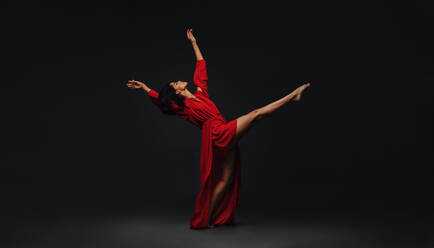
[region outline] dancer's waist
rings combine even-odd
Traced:
[[[221,122],[225,123],[227,122],[223,117],[222,115],[216,115],[218,116],[214,116],[206,120],[203,124],[204,125],[216,122]]]

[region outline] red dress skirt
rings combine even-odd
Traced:
[[[235,173],[234,182],[225,192],[219,203],[216,207],[213,215],[211,225],[234,224],[236,208],[240,203],[240,185],[241,181],[240,164],[240,156],[238,143],[233,145],[237,123],[236,119],[229,122],[224,122],[218,119],[212,119],[204,123],[205,128],[202,129],[202,149],[206,150],[201,152],[200,172],[201,184],[201,189],[195,203],[194,214],[190,221],[190,228],[194,229],[207,227],[209,206],[213,190],[221,178],[223,170],[222,166],[228,152],[231,148],[235,150],[235,159],[234,163]]]

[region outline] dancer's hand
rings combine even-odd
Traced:
[[[196,42],[196,40],[194,36],[193,37],[192,29],[187,29],[187,38],[192,42]]]
[[[295,95],[294,101],[299,101],[301,97],[302,92],[308,87],[312,84],[309,83],[306,83],[300,86],[295,90],[294,89]]]
[[[131,88],[139,89],[142,88],[146,91],[148,92],[151,89],[148,87],[143,83],[139,81],[133,80],[129,80],[127,84],[128,87]]]
[[[145,84],[139,81],[133,80],[129,80],[127,84],[128,87],[137,89],[142,88],[143,88],[143,87]]]
[[[196,40],[192,33],[192,29],[187,29],[187,37],[191,42],[193,48],[197,61],[202,60],[203,60],[203,57],[198,46],[196,42]]]

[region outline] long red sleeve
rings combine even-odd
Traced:
[[[208,86],[207,82],[208,80],[206,67],[206,63],[204,59],[196,61],[196,65],[194,75],[194,84],[202,89],[204,94],[207,96],[208,96]]]
[[[158,108],[163,109],[163,105],[159,103],[158,99],[159,95],[159,93],[152,89],[148,92],[148,94],[149,96],[154,105],[156,105]]]

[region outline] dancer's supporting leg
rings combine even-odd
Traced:
[[[215,208],[220,201],[225,192],[229,186],[233,183],[234,179],[235,149],[236,148],[233,148],[229,151],[228,151],[227,155],[222,164],[223,173],[221,178],[220,178],[213,191],[213,192],[210,203],[208,218],[207,223],[208,223],[208,227],[212,227],[214,226],[210,226],[211,218],[215,210]]]
[[[254,110],[247,114],[242,116],[237,119],[236,142],[242,137],[244,133],[252,127],[257,121],[266,117],[290,101],[299,101],[302,93],[304,89],[310,86],[310,82],[299,87],[295,90],[286,96],[263,107]],[[235,157],[234,155],[235,153],[233,148],[229,153],[223,165],[224,170],[222,179],[217,183],[211,198],[209,211],[208,216],[208,226],[211,227],[210,224],[211,218],[216,206],[221,198],[222,195],[229,185],[233,183],[234,171]]]

